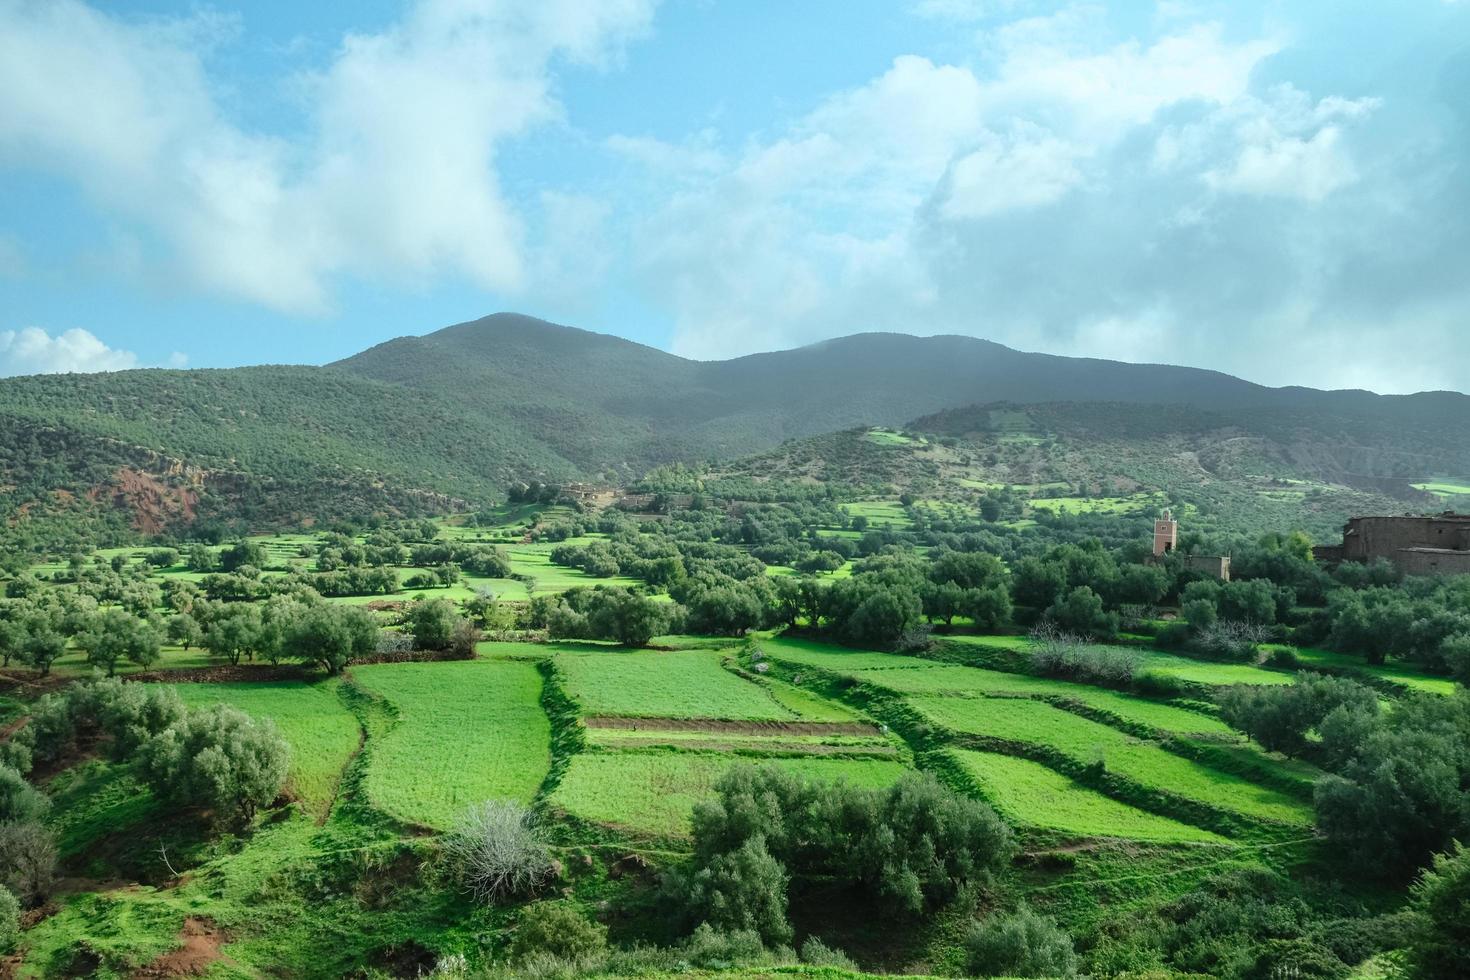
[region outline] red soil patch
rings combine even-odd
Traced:
[[[191,917],[186,919],[179,935],[181,946],[177,949],[161,955],[151,963],[134,972],[133,978],[157,978],[199,976],[206,974],[212,964],[222,961],[231,962],[221,951],[228,938],[212,921]]]
[[[594,716],[583,719],[588,728],[620,729],[656,732],[677,731],[706,732],[753,735],[836,735],[873,736],[881,734],[872,724],[857,722],[746,721],[731,721],[703,719],[657,718],[639,718]]]

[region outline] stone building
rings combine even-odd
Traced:
[[[1367,562],[1382,558],[1391,562],[1407,574],[1418,575],[1470,574],[1470,516],[1447,511],[1438,515],[1386,517],[1355,517],[1345,525],[1342,544],[1313,547],[1313,555],[1319,562],[1332,563],[1344,561]]]
[[[1166,509],[1161,517],[1155,520],[1152,555],[1157,562],[1167,555],[1176,553],[1178,541],[1178,522],[1174,519],[1171,511]],[[1213,576],[1223,581],[1230,581],[1230,556],[1214,556],[1189,554],[1181,557],[1186,568]]]

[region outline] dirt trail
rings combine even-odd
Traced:
[[[732,721],[705,719],[659,718],[641,718],[592,716],[584,719],[585,727],[592,728],[631,730],[658,732],[681,731],[757,735],[830,735],[875,736],[882,734],[873,724],[857,722],[753,721]]]

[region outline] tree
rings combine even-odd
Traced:
[[[167,627],[167,634],[169,641],[181,646],[185,651],[203,642],[205,634],[203,628],[193,616],[188,613],[178,613],[169,619]]]
[[[258,722],[237,709],[223,704],[188,713],[181,721],[149,740],[136,755],[139,775],[160,798],[185,805],[201,806],[212,810],[225,822],[248,825],[260,808],[274,800],[283,786],[289,765],[290,749],[269,718]]]
[[[260,608],[253,604],[232,604],[224,609],[210,624],[203,637],[203,645],[212,656],[237,666],[243,657],[254,652],[262,643],[262,620]]]
[[[757,835],[746,839],[737,849],[716,855],[690,877],[684,888],[684,905],[692,919],[722,931],[752,930],[768,944],[788,943],[792,937],[792,930],[787,918],[787,890],[789,879],[785,867],[768,852],[764,837]]]
[[[117,608],[106,608],[96,615],[80,641],[88,651],[89,662],[106,670],[108,676],[114,676],[118,661],[126,659],[140,666],[149,666],[157,660],[162,639],[151,624]]]
[[[647,645],[651,638],[667,627],[667,616],[663,606],[651,599],[626,589],[600,589],[594,591],[598,598],[589,616],[589,624],[595,635],[614,639],[623,645],[639,647]]]
[[[1077,586],[1050,606],[1046,612],[1046,617],[1064,630],[1101,640],[1111,639],[1116,633],[1118,626],[1118,614],[1106,612],[1101,598],[1087,586]]]
[[[66,640],[61,634],[48,627],[43,627],[38,629],[32,629],[27,637],[24,653],[25,662],[38,669],[43,676],[49,675],[53,663],[66,653]]]
[[[1455,980],[1470,976],[1470,850],[1457,842],[1449,852],[1436,855],[1433,862],[1411,889],[1412,905],[1419,917],[1407,948],[1408,975],[1419,980]]]
[[[57,851],[54,834],[39,820],[20,820],[0,823],[0,881],[5,889],[24,902],[29,903],[43,899],[48,895],[55,877]]]
[[[218,566],[218,560],[214,551],[205,544],[197,542],[189,546],[186,557],[186,566],[190,571],[198,573],[207,573],[215,571]]]
[[[965,942],[969,973],[981,977],[1071,977],[1077,973],[1077,959],[1071,939],[1051,918],[1041,916],[1024,906],[1012,914],[994,916],[972,926]]]
[[[12,659],[23,659],[29,635],[22,622],[11,620],[0,620],[0,665],[6,667],[10,666]]]
[[[321,603],[303,607],[300,612],[283,624],[280,643],[281,656],[320,666],[329,674],[339,673],[352,659],[366,656],[376,650],[379,630],[370,612],[360,607]]]
[[[447,650],[452,639],[455,627],[461,618],[453,603],[445,599],[438,598],[414,603],[408,614],[407,623],[417,648],[430,651]]]

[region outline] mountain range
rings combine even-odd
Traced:
[[[0,380],[0,507],[12,528],[50,512],[121,511],[137,530],[154,531],[181,521],[215,518],[276,526],[374,511],[409,513],[478,505],[494,500],[508,481],[527,478],[622,482],[661,462],[726,460],[771,450],[785,442],[863,426],[909,427],[962,439],[983,436],[993,405],[1072,405],[1058,438],[1087,441],[1106,423],[1110,440],[1188,433],[1217,442],[1243,438],[1281,466],[1281,476],[1351,485],[1365,480],[1390,491],[1411,481],[1470,473],[1470,397],[1449,391],[1390,397],[1367,392],[1264,387],[1210,370],[1028,353],[971,337],[864,333],[790,350],[717,361],[693,361],[630,341],[502,312],[418,337],[400,337],[324,367],[268,366],[215,370],[140,370],[104,374],[35,376]],[[1075,409],[1086,402],[1112,406],[1106,413]]]

